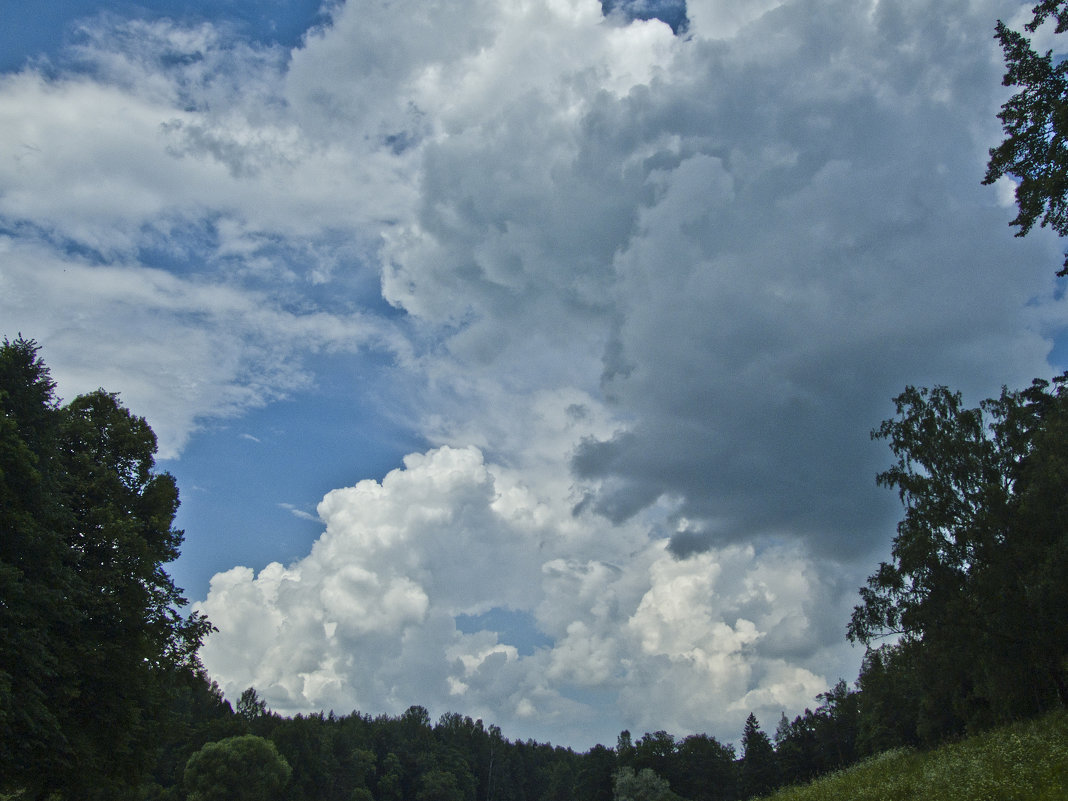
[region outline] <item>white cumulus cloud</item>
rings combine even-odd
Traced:
[[[514,472],[485,461],[478,449],[444,447],[410,457],[380,482],[369,480],[329,493],[317,509],[327,528],[306,557],[286,567],[275,563],[258,573],[241,567],[215,576],[207,599],[196,606],[220,629],[203,648],[205,662],[230,696],[253,684],[276,711],[287,712],[322,708],[400,711],[416,699],[438,713],[454,709],[487,716],[511,731],[582,744],[609,742],[621,728],[672,725],[683,731],[713,730],[723,733],[737,726],[742,697],[763,712],[801,708],[830,680],[806,665],[818,662],[808,615],[820,614],[819,568],[793,550],[734,547],[679,560],[668,552],[666,539],[650,540],[637,525],[621,531],[591,517],[584,522],[601,532],[600,559],[578,560],[556,521],[570,515],[565,499],[540,499],[537,487],[520,485]],[[502,608],[530,616],[549,644],[532,649],[488,629],[464,632],[459,619]],[[785,621],[807,645],[784,654],[779,645],[762,652],[762,641],[777,636]],[[671,693],[648,686],[655,675],[678,690]],[[654,691],[656,706],[635,702],[638,694]],[[837,654],[835,667],[850,663]]]

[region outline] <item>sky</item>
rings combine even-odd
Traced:
[[[855,680],[863,652],[844,637],[858,588],[888,554],[900,506],[874,479],[892,457],[871,435],[906,386],[952,385],[972,403],[1068,367],[1061,243],[1044,229],[1014,238],[1012,183],[981,186],[988,149],[1001,140],[996,112],[1009,94],[993,32],[998,17],[1021,25],[1029,5],[983,0],[708,0],[600,3],[596,0],[114,1],[68,0],[48,4],[0,3],[0,336],[35,338],[64,399],[103,386],[149,422],[159,437],[159,467],[178,479],[185,545],[169,572],[218,629],[201,650],[205,667],[232,700],[252,685],[275,711],[398,714],[414,703],[499,724],[505,735],[586,749],[629,731],[703,732],[735,742],[750,711],[771,731],[840,679]]]

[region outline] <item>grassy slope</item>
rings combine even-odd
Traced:
[[[897,750],[873,758],[847,770],[821,778],[809,785],[788,788],[768,797],[766,801],[1017,801],[1068,801],[1068,711],[1063,710],[1046,717],[989,732],[925,753]]]

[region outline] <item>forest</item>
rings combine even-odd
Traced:
[[[1068,375],[1004,391],[972,408],[951,387],[906,387],[895,400],[896,414],[871,432],[893,454],[890,466],[875,479],[900,497],[903,511],[890,554],[863,586],[844,635],[866,651],[858,678],[842,679],[793,720],[739,720],[740,748],[700,733],[679,738],[665,731],[630,733],[582,753],[546,743],[505,739],[498,726],[451,712],[434,721],[417,700],[401,716],[327,712],[285,718],[271,711],[252,686],[231,706],[197,658],[212,623],[200,615],[183,613],[187,602],[164,568],[179,555],[183,534],[173,527],[179,492],[173,477],[155,469],[156,438],[149,425],[103,389],[62,404],[36,341],[19,336],[0,345],[0,799],[278,799],[336,801],[635,801],[642,799],[725,801],[761,796],[779,787],[802,783],[892,749],[930,747],[1068,706]],[[1016,181],[1020,236],[1037,224],[1068,234],[1068,67],[1034,51],[1026,36],[998,22],[997,33],[1008,67],[1005,84],[1019,89],[1000,114],[1007,139],[991,153],[986,183],[1008,175]],[[1068,29],[1068,3],[1048,0],[1035,8],[1029,32],[1053,17],[1059,34]]]

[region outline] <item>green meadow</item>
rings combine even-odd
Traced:
[[[897,749],[881,754],[848,769],[822,777],[810,784],[785,788],[765,798],[769,801],[1064,801],[1068,798],[1068,711],[1061,710],[1041,718],[997,729],[925,752]]]

